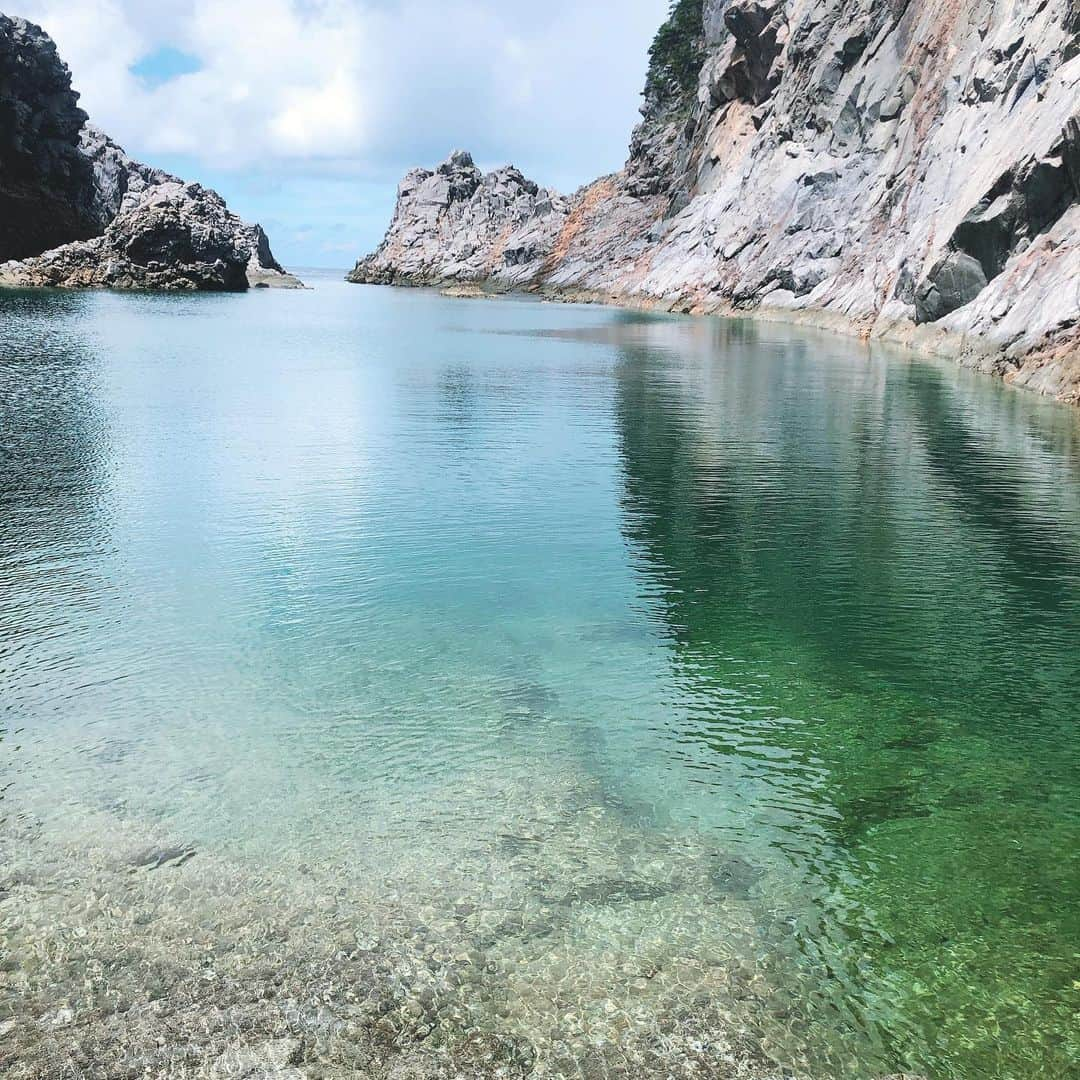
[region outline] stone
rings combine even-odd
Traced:
[[[937,262],[917,289],[915,298],[916,318],[918,323],[934,322],[974,299],[986,286],[987,280],[982,267],[977,259],[963,252],[952,252]]]
[[[242,1046],[225,1051],[214,1063],[210,1070],[210,1077],[234,1080],[303,1080],[303,1073],[295,1067],[303,1060],[303,1044],[297,1038],[265,1039],[255,1044]]]
[[[1074,197],[1080,201],[1080,115],[1068,119],[1065,124],[1062,131],[1062,159],[1073,187]]]
[[[135,853],[130,860],[130,865],[134,868],[158,869],[165,866],[178,866],[191,859],[196,854],[195,850],[186,846],[176,845],[174,846],[150,846]]]
[[[0,15],[0,261],[24,257],[73,240],[90,238],[98,228],[92,165],[79,150],[79,134],[87,116],[77,105],[79,95],[72,90],[70,72],[58,56],[53,42],[39,27],[22,19]]]
[[[730,96],[759,105],[770,97],[780,78],[780,72],[773,67],[781,51],[787,25],[783,2],[779,0],[730,0],[723,14],[724,23],[736,47],[730,52],[725,80],[730,89]]]
[[[508,166],[483,175],[467,152],[457,150],[433,171],[412,170],[399,185],[397,209],[385,240],[376,252],[358,262],[348,280],[365,283],[434,284],[491,280],[506,287],[523,285],[537,276],[567,218],[568,200],[527,180],[518,169]]]
[[[913,70],[904,71],[896,88],[888,97],[879,108],[879,118],[882,122],[897,119],[913,98],[917,87],[917,76]]]

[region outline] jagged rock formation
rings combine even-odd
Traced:
[[[69,243],[32,258],[0,266],[0,283],[40,286],[218,290],[239,291],[262,284],[295,287],[301,283],[283,270],[270,251],[268,239],[260,226],[245,223],[228,209],[218,193],[131,160],[122,149],[96,129],[87,125],[82,131],[81,150],[92,167],[94,189],[92,205],[104,231],[91,239]]]
[[[577,192],[546,258],[535,257],[513,283],[566,296],[657,305],[687,311],[748,312],[845,328],[939,352],[1064,399],[1080,401],[1080,5],[1074,0],[679,0],[653,48],[642,122],[634,132],[626,168]],[[409,207],[399,206],[397,233],[410,232]],[[397,280],[392,254],[383,280]]]
[[[569,208],[566,198],[533,184],[511,165],[483,175],[469,154],[457,150],[433,172],[419,168],[408,173],[399,186],[397,207],[385,240],[375,253],[359,262],[348,278],[356,282],[424,284],[448,281],[493,281],[509,287],[534,280],[564,225]]]
[[[273,258],[265,232],[230,212],[219,194],[130,159],[118,145],[88,123],[71,88],[70,74],[46,33],[25,20],[0,16],[0,260],[0,285],[215,290],[243,290],[252,285],[300,286]]]

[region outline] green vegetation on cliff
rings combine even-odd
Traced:
[[[673,0],[667,21],[660,27],[649,50],[649,65],[645,88],[646,99],[658,106],[679,106],[688,103],[697,87],[698,78],[704,59],[703,0]]]

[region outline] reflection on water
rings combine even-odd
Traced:
[[[0,810],[0,1066],[16,1077],[108,1064],[119,1075],[208,1075],[256,1069],[412,1070],[414,1075],[705,1075],[871,1077],[904,1070],[935,1076],[1066,1076],[1076,1067],[1080,782],[1074,726],[1080,697],[1080,425],[1073,413],[974,376],[801,331],[510,301],[472,302],[323,282],[318,291],[270,297],[0,295],[0,755],[6,780]]]
[[[618,385],[628,524],[675,640],[680,684],[697,700],[684,734],[719,755],[758,761],[770,793],[730,822],[751,844],[764,813],[784,835],[774,841],[821,889],[800,935],[808,955],[821,955],[823,938],[875,1018],[885,1045],[915,1066],[948,1075],[1066,1075],[1075,1064],[1075,942],[1080,939],[1080,808],[1075,730],[1080,682],[1074,647],[1080,631],[1080,517],[1077,505],[1080,425],[1065,411],[1034,407],[983,381],[924,365],[884,364],[857,372],[861,393],[850,392],[852,371],[813,369],[812,343],[762,350],[760,343],[717,327],[715,347],[730,361],[664,364],[645,346],[626,351]]]

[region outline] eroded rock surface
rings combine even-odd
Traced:
[[[511,165],[483,175],[467,152],[455,151],[434,172],[423,169],[411,170],[399,185],[397,209],[386,237],[376,253],[359,262],[349,278],[355,282],[427,284],[449,281],[492,281],[507,286],[524,284],[536,279],[564,226],[569,209],[568,200],[556,193],[539,187]]]
[[[703,312],[745,311],[878,335],[944,354],[1066,400],[1080,400],[1080,17],[1074,0],[954,0],[680,0],[653,47],[643,112],[624,170],[585,187],[569,200],[561,229],[513,275],[498,248],[490,248],[490,284],[513,283],[558,294]],[[447,257],[462,235],[449,212],[423,227],[406,190],[377,261],[378,277],[359,264],[354,280],[408,281],[412,244],[396,245],[396,238],[424,233],[426,280],[480,280],[479,265]],[[516,218],[512,226],[543,239],[552,231]]]
[[[261,282],[289,287],[301,284],[275,261],[261,226],[247,224],[230,211],[216,192],[129,159],[122,149],[96,129],[88,126],[83,130],[81,146],[94,174],[94,208],[104,223],[102,235],[60,246],[33,258],[0,266],[0,281],[19,285],[241,291]]]
[[[71,76],[45,31],[24,20],[0,16],[0,260],[0,285],[210,290],[242,290],[254,285],[300,286],[273,258],[265,232],[231,213],[218,193],[132,160],[117,144],[88,123],[71,86]]]

